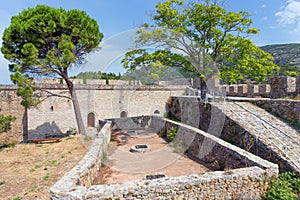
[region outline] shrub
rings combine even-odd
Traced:
[[[170,127],[172,128],[168,129],[167,133],[167,137],[170,141],[174,140],[175,136],[176,138],[177,129],[174,127]]]
[[[279,177],[275,180],[271,182],[271,185],[269,189],[263,197],[263,199],[268,200],[293,200],[300,199],[300,178],[297,178],[296,173],[287,172],[279,175]]]
[[[0,115],[0,133],[6,132],[10,130],[11,130],[11,122],[15,121],[16,119],[16,117],[9,115],[8,116]]]

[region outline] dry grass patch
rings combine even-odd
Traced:
[[[75,136],[76,137],[62,139],[62,141],[57,143],[33,144],[18,144],[14,147],[7,148],[0,150],[0,199],[3,200],[7,199],[11,200],[15,198],[25,200],[49,199],[49,188],[68,171],[74,167],[83,157],[87,151],[82,142],[79,136]]]

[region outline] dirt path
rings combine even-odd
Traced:
[[[192,174],[201,174],[210,171],[208,168],[192,160],[185,155],[176,153],[172,147],[164,140],[156,134],[151,134],[136,136],[126,136],[122,134],[118,134],[115,138],[115,142],[111,143],[109,150],[109,161],[107,166],[103,170],[96,184],[120,183],[121,182],[128,181],[145,179],[146,175],[163,174],[167,176],[180,176]],[[151,147],[151,151],[143,153],[133,153],[129,151],[130,147],[138,144],[146,144]]]
[[[82,144],[82,142],[78,135],[77,137],[63,139],[61,142],[44,144],[18,144],[13,148],[7,148],[0,151],[0,200],[11,200],[17,197],[21,197],[24,200],[39,200],[37,199],[45,200],[49,199],[49,188],[61,177],[68,171],[74,167],[83,157],[86,153],[86,149]]]

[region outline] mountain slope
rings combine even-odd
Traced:
[[[280,66],[281,68],[280,74],[284,74],[286,70],[287,71],[295,71],[299,73],[300,73],[300,44],[298,43],[293,43],[289,44],[276,44],[259,47],[263,50],[271,54],[274,58],[274,63]]]

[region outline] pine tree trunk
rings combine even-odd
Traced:
[[[86,135],[86,132],[82,118],[79,104],[75,89],[73,83],[68,79],[64,81],[68,82],[67,83],[68,88],[71,95],[74,111],[77,125],[79,133],[79,134]]]

